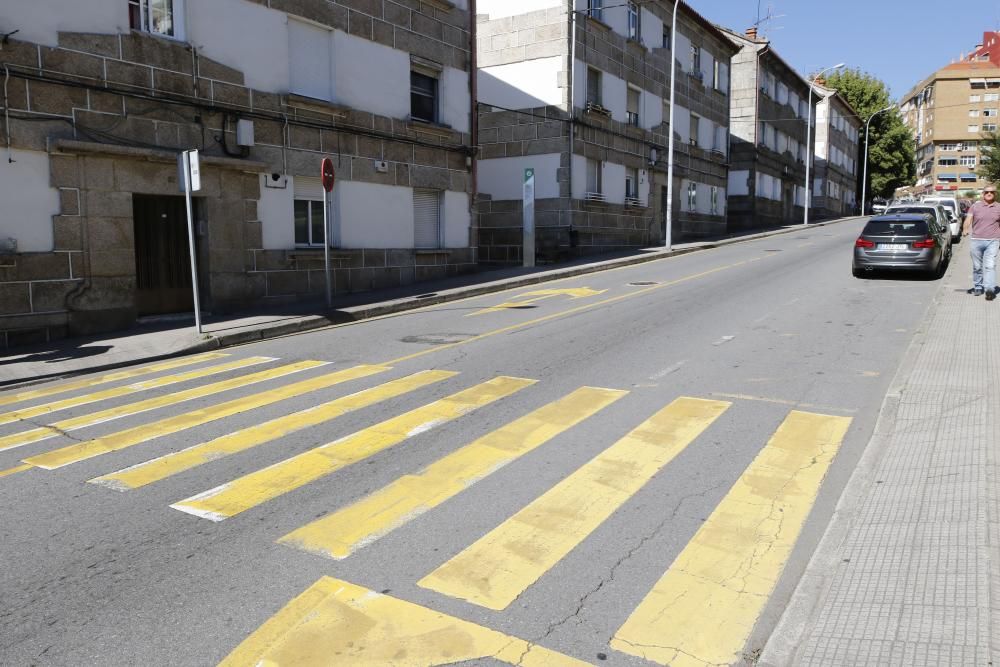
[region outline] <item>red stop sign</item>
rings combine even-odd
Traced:
[[[331,192],[335,183],[335,171],[331,158],[324,158],[322,162],[321,173],[322,184],[326,192]]]

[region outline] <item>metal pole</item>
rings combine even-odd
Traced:
[[[324,230],[324,252],[325,274],[325,281],[326,303],[328,308],[332,308],[332,297],[330,267],[330,216],[328,201],[332,193],[324,189],[323,206]]]
[[[811,145],[811,136],[812,114],[811,98],[813,81],[811,80],[808,85],[809,89],[807,106],[808,110],[806,151],[807,153],[805,183],[804,218],[803,225],[809,225],[809,213],[811,197],[810,167],[814,151]]]
[[[868,159],[869,147],[869,132],[871,120],[880,113],[893,109],[896,105],[894,104],[886,108],[873,113],[866,122],[865,147],[863,171],[862,196],[862,215],[866,214],[865,213],[866,191],[867,181]]]
[[[188,234],[191,269],[194,309],[196,329],[198,334],[202,334],[199,291],[197,275],[197,269],[192,198],[190,164],[190,152],[183,152],[183,164],[186,210],[188,226]]]
[[[665,218],[665,241],[664,245],[667,250],[672,250],[672,218],[673,196],[674,142],[675,77],[676,73],[676,32],[677,10],[682,0],[674,0],[671,31],[670,55],[671,59],[670,78],[670,102],[668,118],[669,131],[668,144],[667,186],[667,200]]]
[[[577,10],[571,8],[571,56],[568,86],[568,109],[570,118],[569,127],[569,154],[568,165],[570,209],[572,210],[573,188],[573,159],[575,147],[575,81],[576,37]],[[570,224],[572,229],[573,219],[571,215]]]

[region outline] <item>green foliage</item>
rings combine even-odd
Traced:
[[[978,170],[978,174],[990,182],[995,184],[1000,182],[1000,134],[994,131],[985,133],[980,145],[981,155],[981,162]]]
[[[916,173],[914,139],[911,131],[904,123],[898,108],[880,114],[872,119],[869,126],[868,174],[869,180],[868,197],[891,198],[896,188],[915,184]],[[836,90],[851,106],[859,116],[861,124],[859,132],[860,153],[858,163],[860,197],[860,177],[863,172],[865,123],[875,113],[889,106],[892,102],[885,83],[871,75],[856,69],[846,69],[828,74],[825,78],[825,86]]]
[[[978,196],[978,191],[969,189],[971,190],[966,190],[962,192],[961,197],[965,199],[976,199]]]

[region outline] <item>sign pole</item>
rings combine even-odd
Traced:
[[[330,267],[330,263],[331,223],[332,205],[331,207],[329,201],[335,182],[335,172],[332,160],[324,157],[321,164],[321,179],[324,191],[323,202],[324,246],[325,279],[326,301],[328,309],[332,307],[332,293]]]
[[[189,245],[195,321],[197,334],[202,334],[202,329],[196,255],[192,195],[192,189],[200,189],[200,171],[198,163],[198,151],[185,151],[179,157],[183,174],[187,220],[187,226]],[[197,177],[197,184],[192,182]]]
[[[533,168],[528,168],[524,171],[523,194],[523,267],[535,267],[535,223],[534,219],[535,205],[535,176]]]

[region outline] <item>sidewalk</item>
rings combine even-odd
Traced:
[[[127,330],[95,336],[63,339],[47,345],[10,348],[0,360],[0,388],[28,382],[53,379],[77,373],[102,370],[184,354],[216,349],[379,316],[480,295],[662,258],[773,235],[802,232],[802,226],[794,225],[765,231],[749,232],[720,239],[675,245],[671,253],[659,247],[582,259],[553,266],[505,268],[390,289],[358,293],[337,297],[329,311],[323,303],[303,303],[222,318],[207,317],[203,322],[203,336],[194,331],[193,316],[148,323]],[[858,218],[844,218],[810,225],[816,227]]]
[[[757,665],[907,665],[1000,665],[1000,493],[997,486],[999,430],[997,402],[1000,397],[1000,302],[967,295],[971,272],[967,242],[956,248],[954,265],[939,290],[924,327],[915,338],[885,400],[875,432],[839,502],[832,521]]]

